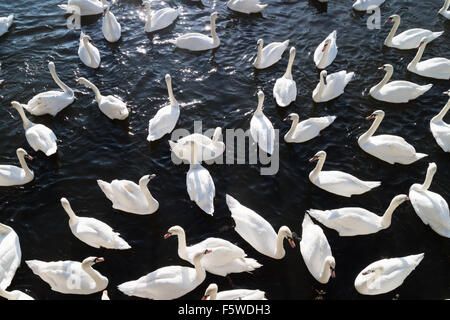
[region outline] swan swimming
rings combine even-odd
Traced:
[[[95,69],[99,67],[100,65],[101,59],[99,51],[90,41],[91,37],[81,32],[80,37],[78,52],[81,61],[87,66]]]
[[[275,131],[272,124],[268,118],[264,115],[263,111],[264,95],[263,91],[259,90],[258,93],[258,105],[251,119],[250,124],[250,131],[252,139],[257,143],[260,149],[269,154],[271,154],[274,152],[275,138]]]
[[[450,13],[449,9],[450,5],[450,0],[445,0],[445,2],[443,6],[439,11],[439,15],[440,14],[447,19],[450,19]]]
[[[112,12],[110,12],[110,7],[108,4],[106,10],[104,14],[102,22],[102,32],[104,36],[107,41],[113,43],[118,41],[121,37],[121,26]]]
[[[13,23],[14,15],[12,14],[6,17],[0,17],[0,36],[1,36],[6,33],[12,24]]]
[[[68,13],[72,13],[72,7],[75,6],[79,8],[80,14],[81,16],[94,15],[102,14],[107,7],[109,5],[103,0],[68,0],[68,1],[67,5],[58,5],[58,7],[64,10]]]
[[[74,91],[64,83],[60,79],[57,75],[54,62],[49,62],[48,68],[52,77],[55,82],[63,91],[48,91],[40,93],[34,96],[28,103],[23,105],[23,108],[33,115],[37,116],[47,114],[54,116],[59,112],[69,105],[75,100]]]
[[[284,42],[273,42],[268,45],[264,47],[264,43],[263,39],[258,39],[257,44],[257,56],[253,62],[253,66],[257,69],[264,69],[270,67],[281,59],[282,55],[288,46],[289,44],[289,40],[285,40]]]
[[[235,11],[247,14],[256,13],[260,12],[268,6],[268,4],[261,4],[259,0],[229,0],[227,3],[227,7],[232,10]]]
[[[333,123],[337,116],[313,117],[299,122],[299,116],[295,113],[291,113],[282,121],[292,120],[292,125],[288,132],[285,134],[284,139],[287,143],[302,143],[310,140],[318,136],[322,130],[326,128]]]
[[[26,157],[29,161],[33,159],[23,148],[17,148],[16,153],[17,157],[21,166],[21,167],[14,166],[10,165],[0,165],[0,186],[5,186],[22,185],[28,183],[34,179],[34,173],[29,168],[25,160]]]
[[[237,289],[222,291],[218,292],[218,287],[216,283],[211,283],[207,288],[201,300],[267,300],[265,296],[265,292],[260,290],[242,289]]]
[[[179,15],[178,9],[169,8],[165,8],[155,11],[151,11],[151,1],[143,1],[143,5],[145,6],[146,11],[146,15],[145,32],[152,32],[163,29],[167,27],[172,24]]]
[[[427,154],[417,153],[415,149],[412,145],[405,141],[405,139],[399,136],[393,135],[382,135],[372,136],[378,128],[384,118],[385,114],[383,110],[377,110],[365,119],[370,120],[375,119],[375,120],[369,130],[358,138],[358,144],[363,150],[379,159],[392,164],[398,163],[406,165],[410,164],[418,160],[428,156]]]
[[[296,84],[292,76],[292,67],[294,60],[296,52],[295,47],[292,47],[290,50],[289,62],[285,73],[282,77],[277,79],[273,89],[273,94],[275,98],[277,103],[280,107],[284,107],[288,106],[291,102],[295,101],[297,94],[297,89]]]
[[[313,100],[317,103],[322,102],[326,102],[336,98],[344,93],[345,88],[352,79],[355,74],[352,72],[346,73],[348,72],[344,70],[328,75],[326,70],[322,70],[320,74],[320,80],[313,92],[312,95]]]
[[[439,57],[433,58],[420,62],[425,49],[428,42],[428,38],[424,37],[421,41],[416,55],[412,61],[408,64],[407,68],[409,71],[425,77],[431,77],[429,78],[448,80],[450,79],[450,60],[446,58]]]
[[[449,99],[446,104],[438,114],[431,119],[430,124],[430,129],[438,145],[446,152],[450,152],[450,125],[442,120],[450,109],[450,90],[443,93],[449,96]]]
[[[324,69],[330,65],[334,60],[337,56],[338,48],[336,44],[337,31],[335,30],[329,34],[319,45],[315,50],[314,55],[314,61],[318,69]]]
[[[350,197],[353,195],[358,195],[369,191],[381,185],[381,182],[377,181],[363,181],[350,174],[340,171],[322,171],[327,155],[325,151],[320,151],[315,154],[315,156],[309,160],[311,162],[318,161],[316,167],[310,172],[309,177],[310,181],[318,187],[329,192],[346,197]]]
[[[176,46],[180,48],[189,50],[194,51],[201,51],[213,49],[219,47],[220,43],[220,40],[216,32],[216,24],[215,24],[217,16],[217,12],[213,12],[210,17],[211,31],[211,37],[198,33],[191,33],[185,34],[177,38],[175,41]]]

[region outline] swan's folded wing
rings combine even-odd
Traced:
[[[370,138],[370,142],[379,149],[381,153],[390,156],[399,156],[397,157],[406,156],[413,156],[416,152],[415,148],[411,145],[403,138],[399,136],[389,135],[379,135],[377,136],[373,136]]]
[[[253,116],[251,120],[250,128],[250,132],[254,141],[257,142],[258,146],[264,151],[272,155],[274,149],[275,137],[275,132],[272,124],[268,118],[264,115],[261,116]]]
[[[158,139],[167,133],[171,132],[175,126],[177,122],[179,115],[179,108],[174,108],[169,105],[158,110],[155,116],[149,122],[149,137],[153,137],[153,139]]]

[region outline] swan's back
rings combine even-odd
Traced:
[[[21,251],[19,239],[16,233],[13,229],[3,224],[0,228],[3,229],[3,228],[8,229],[1,232],[0,235],[0,288],[5,289],[10,285],[15,274],[17,269],[21,262]]]
[[[168,26],[177,18],[179,14],[178,10],[171,8],[164,8],[152,13],[151,18],[151,30],[158,30],[164,28]]]
[[[220,42],[215,43],[213,38],[203,34],[197,33],[188,33],[177,38],[175,41],[176,46],[183,49],[187,49],[193,51],[200,51],[207,50],[215,48],[219,46]]]
[[[337,55],[338,49],[336,42],[337,31],[335,30],[326,37],[319,45],[315,50],[314,55],[314,61],[317,67],[321,69],[325,68],[333,62]],[[322,50],[325,43],[327,39],[331,39],[331,43],[329,45],[329,50],[328,50],[326,58],[322,64],[319,64],[322,58],[325,53]]]
[[[250,122],[250,132],[253,139],[258,145],[261,149],[267,153],[272,154],[274,150],[275,131],[272,124],[268,118],[263,114],[254,114]]]
[[[106,40],[110,42],[115,42],[119,40],[121,36],[121,26],[118,22],[114,14],[108,10],[107,11],[104,15],[102,22],[102,32]]]
[[[34,178],[30,177],[27,181],[25,170],[20,167],[11,165],[0,165],[0,186],[5,186],[20,185],[30,181]]]
[[[214,206],[215,186],[209,171],[202,166],[198,165],[193,168],[190,168],[187,174],[186,179],[187,190],[191,200],[196,202],[199,207],[208,214],[213,215],[214,211]]]
[[[179,117],[180,113],[179,106],[167,105],[158,110],[158,111],[154,117],[149,121],[149,130],[148,128],[149,133],[147,139],[148,141],[152,141],[157,140],[166,134],[171,132],[175,127]]]
[[[261,61],[259,67],[260,68],[264,68],[268,67],[272,65],[280,60],[282,55],[288,46],[289,44],[289,40],[287,40],[283,42],[273,42],[266,46],[262,49],[261,57]]]
[[[54,154],[57,150],[56,137],[52,130],[45,126],[41,124],[35,124],[27,129],[25,133],[27,140],[32,148],[36,151],[40,150],[44,152],[48,156]]]

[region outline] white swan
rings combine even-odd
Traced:
[[[14,15],[12,14],[6,17],[0,17],[0,36],[1,36],[6,33],[12,24],[14,17]]]
[[[19,238],[16,232],[10,227],[4,224],[0,223],[0,289],[6,289],[10,285],[18,267],[20,266],[21,260],[21,250]]]
[[[291,47],[290,51],[290,55],[288,65],[285,73],[282,77],[277,79],[273,89],[273,94],[275,98],[278,105],[282,107],[286,107],[292,102],[296,100],[297,92],[296,83],[293,79],[292,74],[292,67],[294,60],[296,52],[295,47]]]
[[[90,36],[86,35],[82,32],[81,31],[78,52],[78,54],[82,62],[87,66],[95,69],[99,67],[101,60],[100,54],[99,51],[90,41],[91,40]]]
[[[95,95],[95,99],[98,104],[99,109],[109,118],[112,119],[125,120],[129,115],[129,111],[125,102],[118,97],[111,95],[105,96],[101,95],[99,89],[92,83],[85,78],[82,77],[77,80],[77,85],[83,84],[93,90]]]
[[[291,113],[282,121],[292,120],[292,124],[288,132],[285,134],[284,139],[287,143],[300,143],[308,141],[316,137],[320,134],[320,131],[324,129],[333,123],[336,118],[336,116],[315,117],[304,120],[299,123],[299,116],[295,113]]]
[[[179,226],[172,226],[167,232],[163,238],[167,239],[172,236],[178,236],[178,254],[180,258],[193,264],[193,259],[196,252],[203,251],[207,249],[213,250],[212,252],[201,260],[201,265],[208,272],[221,276],[226,276],[231,273],[250,272],[262,266],[255,259],[247,258],[247,254],[239,247],[226,240],[220,238],[210,237],[200,242],[188,247],[186,245],[186,237],[184,229]]]
[[[442,120],[450,109],[450,98],[447,103],[438,114],[431,119],[430,124],[430,129],[438,145],[446,152],[450,152],[450,125]],[[449,91],[443,93],[450,97],[450,89]]]
[[[110,300],[109,295],[108,297],[108,292],[107,290],[103,290],[101,298],[101,300]]]
[[[344,70],[328,75],[326,70],[322,70],[320,74],[320,80],[313,92],[312,97],[315,102],[324,102],[329,101],[339,96],[344,93],[344,90],[347,85],[352,79],[354,75],[354,72],[350,72],[348,73]]]
[[[68,0],[68,1],[67,5],[58,5],[58,7],[64,10],[69,13],[71,12],[70,7],[75,6],[79,7],[80,11],[80,15],[84,16],[89,15],[95,15],[103,13],[103,12],[107,7],[108,6],[106,2],[102,0],[103,1],[97,0]]]
[[[395,81],[389,82],[393,74],[394,69],[392,65],[386,63],[385,65],[377,69],[386,71],[385,75],[381,82],[374,86],[370,89],[370,95],[374,98],[378,100],[393,103],[406,103],[412,100],[417,98],[425,93],[432,88],[433,84],[430,84],[422,86],[408,81]]]
[[[418,160],[428,156],[427,154],[417,153],[415,149],[412,145],[405,141],[405,139],[399,136],[393,135],[381,135],[373,136],[381,123],[385,115],[384,111],[378,109],[365,119],[368,120],[375,119],[368,131],[366,132],[358,138],[358,144],[363,150],[379,159],[392,164],[398,163],[406,165],[410,164]]]
[[[374,7],[378,7],[386,1],[384,0],[356,0],[352,7],[356,10],[361,11],[367,11],[369,8]]]
[[[447,19],[450,19],[450,13],[449,9],[450,5],[450,0],[446,0],[443,6],[439,11],[439,15],[440,14]]]
[[[293,249],[295,244],[291,230],[286,226],[281,226],[277,234],[269,222],[252,210],[242,205],[234,198],[227,194],[226,197],[226,201],[229,209],[235,222],[235,231],[256,250],[260,253],[275,259],[282,259],[285,255],[285,251],[283,245],[284,238],[286,238]]]
[[[409,199],[407,195],[401,194],[392,199],[388,208],[382,216],[376,214],[363,208],[357,207],[347,207],[329,210],[308,209],[307,213],[322,224],[329,228],[336,230],[340,236],[351,236],[371,234],[390,227],[393,213],[398,206]]]
[[[354,285],[356,289],[360,294],[369,295],[376,295],[389,292],[399,287],[413,270],[417,267],[424,257],[424,253],[419,254],[402,257],[379,260],[370,264],[359,273],[355,280]]]
[[[423,184],[414,184],[410,187],[409,196],[412,205],[415,211],[425,225],[429,225],[435,232],[444,237],[450,238],[450,214],[448,204],[442,196],[434,192],[428,190],[432,182],[433,177],[437,170],[437,167],[435,163],[430,163],[428,167],[426,177]]]
[[[123,250],[131,248],[125,240],[121,238],[119,233],[113,231],[112,227],[97,219],[89,217],[80,217],[75,214],[70,205],[69,201],[65,198],[61,198],[61,203],[69,218],[69,226],[74,236],[83,242],[95,248],[119,249]]]
[[[28,183],[34,179],[34,173],[29,168],[25,160],[25,157],[30,160],[34,159],[23,149],[19,147],[16,151],[17,157],[20,163],[21,167],[14,166],[10,165],[0,165],[0,186],[5,186],[22,185]]]
[[[190,146],[191,152],[190,168],[186,176],[186,184],[188,193],[191,201],[193,201],[205,212],[210,215],[213,215],[214,211],[214,207],[215,187],[214,182],[208,170],[203,167],[197,160],[196,152],[197,153],[198,147],[195,141],[188,141],[184,143],[184,147]]]
[[[173,94],[171,78],[170,74],[166,74],[165,79],[168,91],[170,103],[158,110],[156,114],[149,122],[149,126],[147,140],[150,141],[154,141],[159,139],[173,130],[178,120],[180,113],[179,105]]]
[[[335,278],[335,267],[336,263],[331,251],[331,248],[323,231],[318,225],[314,224],[309,215],[305,213],[304,219],[302,223],[302,235],[300,243],[300,251],[304,261],[309,271],[317,281],[324,284],[328,282],[330,277]]]
[[[211,37],[198,33],[191,33],[185,34],[177,38],[175,41],[176,46],[180,48],[189,50],[194,51],[201,51],[213,49],[219,47],[220,43],[220,40],[216,33],[216,24],[215,24],[217,16],[217,12],[213,12],[210,17],[211,31]]]
[[[395,14],[386,19],[386,23],[395,22],[390,32],[385,40],[384,45],[395,48],[403,50],[414,49],[418,47],[422,38],[424,37],[428,37],[429,43],[444,33],[444,31],[438,32],[433,32],[429,30],[418,28],[410,29],[403,32],[395,36],[401,21],[401,17],[399,15]]]
[[[112,12],[110,12],[110,6],[108,5],[104,14],[102,22],[102,32],[104,36],[107,41],[113,43],[118,41],[121,37],[121,26]]]
[[[151,11],[151,1],[143,1],[146,11],[146,15],[145,32],[152,32],[163,29],[167,27],[173,23],[176,18],[180,15],[178,9],[169,8],[169,7],[165,8],[155,11]]]
[[[336,44],[337,31],[335,30],[329,34],[319,45],[315,50],[314,55],[314,61],[318,69],[324,69],[332,63],[337,56],[338,48]]]
[[[425,36],[421,41],[416,55],[412,61],[408,64],[407,68],[409,71],[425,77],[428,77],[437,79],[450,80],[450,60],[442,57],[433,58],[420,62],[425,49],[428,42],[428,40]]]
[[[194,140],[200,150],[196,154],[197,162],[212,160],[222,155],[225,149],[225,144],[219,140],[222,134],[222,129],[219,127],[217,127],[214,132],[212,139],[202,134],[198,133],[191,134],[180,139],[176,142],[169,140],[170,149],[177,157],[184,160],[191,161],[192,156],[190,146],[184,143]]]
[[[260,149],[269,154],[272,154],[274,150],[275,140],[275,131],[272,124],[268,118],[263,114],[264,93],[260,90],[258,93],[258,105],[251,119],[250,124],[250,131],[252,138],[258,145]]]
[[[39,150],[43,152],[48,156],[56,153],[57,149],[56,137],[52,130],[46,126],[42,124],[36,124],[32,122],[26,117],[25,113],[21,104],[13,100],[11,107],[17,110],[23,122],[23,126],[25,131],[25,135],[28,142],[34,151],[38,151]]]
[[[268,45],[264,47],[264,43],[263,39],[258,39],[257,44],[257,56],[254,61],[253,66],[257,69],[262,69],[270,67],[281,59],[282,55],[288,46],[289,44],[289,40],[285,40],[284,42],[273,42]]]
[[[118,286],[118,289],[127,295],[156,300],[172,300],[183,296],[193,290],[201,284],[206,277],[206,273],[201,263],[201,259],[212,251],[210,250],[206,250],[195,253],[193,260],[195,268],[180,266],[168,266],[160,268],[136,280],[123,283]]]
[[[229,0],[227,3],[227,7],[232,10],[235,11],[247,14],[256,13],[260,12],[269,5],[267,4],[261,4],[259,0]]]
[[[382,182],[376,181],[363,181],[347,173],[340,171],[322,171],[323,166],[327,155],[325,151],[318,151],[314,157],[309,160],[311,162],[319,160],[316,166],[310,173],[309,176],[310,181],[318,187],[329,192],[346,197],[350,197],[353,195],[358,195],[369,191],[373,188],[380,186]]]
[[[2,297],[8,300],[36,300],[33,298],[27,294],[19,290],[8,291],[4,289],[0,288],[0,297]]]
[[[229,290],[218,292],[218,287],[216,283],[211,283],[206,290],[201,300],[267,300],[265,296],[265,292],[260,290],[243,289],[239,289]]]
[[[105,289],[109,282],[107,278],[91,267],[94,266],[93,265],[104,261],[104,258],[88,257],[81,262],[68,260],[64,261],[56,261],[46,262],[38,260],[27,260],[26,262],[29,268],[44,281],[48,283],[53,291],[59,292],[65,294],[76,294],[85,295],[99,292]]]
[[[55,65],[53,62],[49,62],[48,67],[52,77],[55,82],[63,91],[48,91],[40,93],[36,95],[25,105],[22,106],[33,115],[37,116],[47,114],[54,116],[63,109],[72,103],[75,99],[74,95],[74,91],[59,79],[58,75],[56,74]]]
[[[153,174],[143,176],[139,181],[139,185],[138,185],[131,181],[127,180],[114,180],[110,183],[101,180],[97,180],[99,186],[106,196],[112,203],[114,209],[141,215],[146,215],[151,214],[157,211],[159,207],[159,203],[151,194],[147,186],[150,180],[157,176]]]

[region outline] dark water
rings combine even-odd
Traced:
[[[18,113],[8,108],[13,99],[24,103],[37,93],[56,87],[47,69],[48,61],[54,61],[60,78],[74,89],[76,77],[86,77],[98,86],[103,94],[117,94],[126,100],[132,111],[127,121],[111,121],[100,112],[88,89],[78,88],[76,102],[56,116],[29,117],[32,121],[49,125],[60,140],[58,157],[47,158],[40,153],[31,164],[36,179],[23,187],[1,187],[0,192],[0,221],[13,227],[20,237],[23,255],[22,263],[10,288],[23,290],[38,299],[100,299],[101,293],[85,296],[64,295],[54,292],[25,265],[24,260],[81,260],[88,256],[103,256],[106,261],[95,268],[110,279],[109,291],[111,299],[128,299],[115,286],[167,265],[189,265],[177,256],[175,239],[163,240],[163,234],[173,225],[184,226],[190,244],[211,236],[224,238],[237,244],[264,266],[251,274],[232,274],[234,288],[256,288],[266,291],[268,299],[314,299],[318,288],[326,291],[325,299],[391,299],[397,293],[401,299],[441,299],[450,297],[450,242],[423,224],[409,203],[401,205],[394,215],[391,227],[374,235],[340,238],[334,230],[323,228],[336,259],[336,278],[321,286],[309,273],[297,248],[292,250],[285,244],[287,254],[283,260],[273,260],[258,253],[235,232],[224,196],[228,193],[266,218],[276,228],[286,224],[300,236],[304,212],[310,208],[330,209],[345,206],[361,206],[381,214],[396,194],[407,193],[411,184],[423,181],[428,163],[434,160],[438,167],[431,189],[450,201],[450,157],[437,146],[429,130],[429,121],[449,99],[441,93],[450,88],[449,82],[422,78],[406,71],[406,67],[416,51],[400,51],[382,46],[390,27],[382,25],[381,30],[367,30],[367,16],[351,10],[352,0],[330,1],[327,9],[312,1],[263,1],[270,4],[261,15],[246,16],[228,11],[224,1],[203,1],[204,5],[185,0],[168,1],[165,5],[181,8],[182,14],[174,25],[155,35],[145,35],[143,13],[138,0],[118,1],[111,9],[122,24],[122,39],[114,45],[105,41],[101,32],[101,15],[82,19],[82,30],[91,36],[103,59],[98,71],[85,67],[77,56],[79,33],[66,28],[66,18],[57,5],[64,1],[2,0],[0,4],[0,17],[14,12],[16,20],[9,32],[0,39],[0,79],[6,80],[0,87],[1,106],[0,129],[0,163],[17,164],[15,148],[28,147]],[[185,179],[188,165],[175,166],[171,161],[167,136],[151,145],[146,141],[148,121],[168,100],[164,80],[166,72],[172,75],[175,95],[182,106],[177,128],[192,130],[194,120],[203,120],[203,128],[248,128],[257,102],[256,91],[261,88],[266,94],[265,113],[283,136],[291,124],[281,121],[289,112],[297,112],[303,118],[333,114],[339,118],[320,137],[303,144],[280,144],[280,170],[275,176],[260,176],[260,165],[208,165],[216,187],[215,212],[212,218],[188,201]],[[363,152],[355,140],[371,125],[363,119],[376,109],[383,109],[387,114],[378,132],[401,135],[429,157],[408,166],[389,165]],[[383,258],[403,256],[425,252],[425,258],[400,288],[387,294],[373,297],[358,295],[353,285],[356,275],[371,262]],[[424,58],[449,55],[450,23],[437,14],[443,0],[411,1],[389,0],[381,7],[382,21],[395,12],[403,17],[400,31],[416,26],[446,32],[428,46]],[[149,172],[158,174],[148,187],[161,204],[158,212],[150,216],[140,216],[114,211],[95,180],[129,179],[135,181]],[[276,79],[284,73],[288,58],[287,50],[281,61],[269,69],[255,71],[250,62],[256,52],[256,42],[261,36],[266,43],[289,39],[298,51],[292,72],[298,88],[297,101],[287,108],[277,108],[271,92]],[[317,45],[335,28],[338,32],[339,55],[328,69],[329,73],[345,69],[357,74],[342,96],[330,103],[314,104],[310,96],[319,76],[311,57]],[[382,180],[382,186],[366,194],[348,199],[330,194],[312,185],[307,176],[314,166],[306,160],[322,148],[329,153],[325,168],[350,172],[366,180]],[[68,218],[58,200],[67,196],[78,215],[98,218],[118,230],[133,248],[127,251],[99,250],[87,246],[72,235],[68,225]],[[376,69],[386,62],[395,66],[394,79],[407,79],[421,84],[434,83],[433,88],[418,100],[405,105],[392,105],[375,101],[367,91],[384,76]],[[218,10],[217,29],[222,45],[212,52],[193,53],[177,49],[168,41],[185,32],[208,32],[209,14]],[[216,282],[221,290],[232,289],[227,279],[209,274],[204,283],[187,295],[185,299],[199,299],[210,282]],[[154,1],[154,10],[164,6]]]

